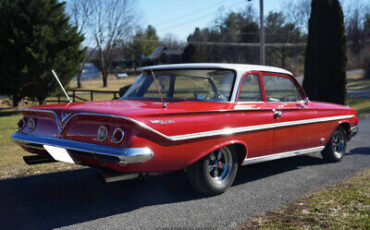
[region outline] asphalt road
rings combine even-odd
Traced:
[[[286,159],[244,167],[239,170],[235,183],[226,193],[215,197],[208,197],[197,194],[187,185],[185,173],[179,172],[153,177],[145,183],[134,181],[119,182],[112,184],[100,184],[92,171],[87,169],[4,180],[0,180],[0,229],[48,229],[52,228],[75,229],[142,229],[165,228],[213,228],[222,229],[229,228],[250,217],[262,214],[266,211],[282,207],[292,201],[325,186],[334,184],[370,166],[370,118],[360,121],[360,134],[350,142],[347,156],[339,163],[324,163],[319,154]]]

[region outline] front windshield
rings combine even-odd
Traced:
[[[185,69],[181,70],[167,70],[153,71],[154,74],[157,80],[158,86],[163,98],[172,99],[191,100],[214,101],[226,102],[230,100],[235,77],[235,72],[230,70],[204,70]],[[157,88],[150,71],[147,71],[141,74],[141,75],[125,94],[122,98],[160,98]]]

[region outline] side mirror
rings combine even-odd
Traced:
[[[304,101],[304,104],[307,106],[308,105],[310,101],[308,97],[306,97]]]

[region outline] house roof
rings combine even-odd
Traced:
[[[170,49],[172,50],[167,50],[163,51],[164,54],[171,55],[182,55],[183,51],[182,50],[178,50]]]
[[[149,58],[152,60],[155,59],[159,58],[160,56],[164,54],[169,57],[172,57],[181,56],[183,51],[182,50],[174,49],[167,48],[166,46],[159,46],[152,54]]]

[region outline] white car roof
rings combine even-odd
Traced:
[[[237,64],[215,63],[191,63],[187,64],[176,64],[160,65],[156,65],[143,67],[138,69],[139,71],[152,70],[174,69],[194,69],[198,68],[223,69],[230,69],[234,70],[238,72],[262,71],[267,72],[281,73],[290,75],[294,75],[292,73],[284,69],[277,67],[259,65]]]

